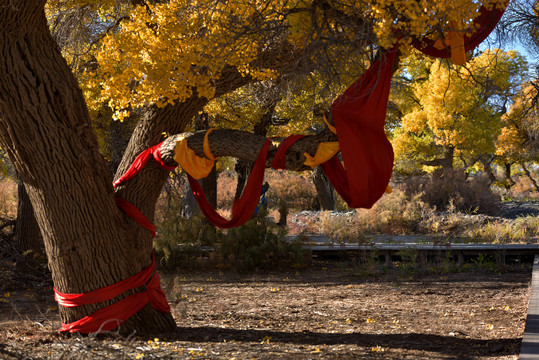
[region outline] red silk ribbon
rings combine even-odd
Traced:
[[[270,144],[270,140],[266,140],[253,167],[244,190],[240,198],[234,200],[232,211],[232,218],[228,220],[219,215],[215,209],[210,204],[204,194],[201,186],[198,181],[188,175],[190,185],[196,200],[202,212],[211,223],[221,228],[230,228],[240,226],[250,219],[255,210],[259,200],[263,182],[265,169],[265,164]]]
[[[488,37],[504,14],[508,2],[502,9],[495,8],[488,10],[482,6],[480,8],[480,14],[473,22],[472,27],[479,26],[479,29],[470,36],[464,36],[464,43],[465,51],[469,51],[472,50]],[[439,58],[451,58],[451,52],[450,48],[437,49],[434,45],[436,40],[425,38],[418,40],[412,42],[413,46],[422,52],[428,55]]]
[[[135,175],[145,167],[149,160],[153,157],[159,167],[166,171],[172,171],[177,167],[167,165],[161,158],[160,148],[162,144],[162,142],[145,150],[137,156],[127,171],[119,178],[113,183],[113,186],[116,187],[135,176]]]
[[[136,293],[125,298],[113,304],[96,311],[92,314],[74,322],[67,324],[62,324],[61,331],[88,333],[107,331],[114,329],[141,309],[148,303],[155,309],[161,312],[170,313],[170,308],[166,300],[164,292],[160,287],[159,275],[155,271],[155,256],[152,254],[152,261],[151,265],[134,275],[115,284],[98,289],[87,293],[75,294],[67,294],[59,292],[54,288],[55,298],[59,305],[66,307],[74,307],[96,303],[110,300],[119,295],[131,289],[140,288],[141,292]]]

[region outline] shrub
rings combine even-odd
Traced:
[[[270,265],[274,266],[276,262],[286,262],[294,264],[304,264],[305,260],[300,243],[287,243],[284,239],[286,229],[269,220],[267,208],[260,208],[259,213],[241,227],[225,230],[217,229],[212,225],[199,213],[188,218],[180,215],[183,206],[181,196],[177,194],[163,194],[158,203],[156,214],[157,235],[154,241],[154,247],[156,252],[161,259],[161,264],[170,269],[176,266],[179,259],[185,261],[187,265],[201,265],[196,262],[203,254],[210,252],[211,265],[229,266],[242,271],[252,271],[253,269]],[[230,216],[225,211],[221,211],[223,216]],[[200,246],[208,246],[203,250]]]
[[[155,222],[156,226],[156,237],[154,240],[154,248],[158,256],[162,258],[161,264],[169,268],[173,268],[176,264],[176,259],[182,255],[186,255],[190,256],[194,253],[200,252],[199,246],[211,246],[215,244],[217,235],[215,229],[203,216],[198,209],[196,203],[191,205],[195,207],[194,211],[186,211],[187,202],[186,197],[184,192],[188,189],[182,181],[175,181],[179,179],[171,179],[170,181],[176,183],[174,187],[165,187],[157,203],[156,208]],[[188,217],[184,215],[194,213]]]
[[[266,179],[270,185],[267,196],[270,206],[279,206],[279,201],[284,201],[289,210],[315,210],[317,206],[316,191],[309,172],[304,172],[300,173],[287,171],[280,171],[268,170],[266,174]]]
[[[218,246],[218,250],[225,264],[233,267],[240,271],[251,271],[257,268],[274,267],[279,263],[290,263],[293,265],[303,265],[306,261],[302,247],[300,242],[289,243],[285,241],[285,230],[277,226],[272,222],[268,222],[267,217],[267,213],[265,209],[261,209],[258,214],[241,227],[229,229],[221,234]]]
[[[499,211],[499,197],[492,192],[487,176],[477,176],[467,179],[465,173],[460,170],[447,170],[443,172],[433,172],[427,179],[423,178],[412,178],[406,182],[406,194],[416,194],[422,192],[422,200],[439,210],[446,210],[452,205],[459,211],[470,213],[479,213],[491,215],[496,215]]]
[[[423,219],[426,213],[432,212],[428,205],[423,202],[419,194],[409,197],[402,191],[396,189],[390,194],[386,194],[370,209],[357,209],[357,222],[363,226],[368,233],[404,234],[409,233],[415,233],[419,231],[418,225]]]
[[[354,212],[334,212],[326,211],[321,214],[319,222],[320,222],[320,231],[334,240],[336,240],[341,243],[360,242],[364,241],[363,230],[354,220]]]
[[[531,181],[528,177],[515,175],[513,179],[516,183],[509,189],[502,187],[496,188],[496,192],[500,195],[502,199],[510,201],[531,201],[535,202],[539,201],[539,191],[536,190]],[[537,169],[534,174],[535,178],[538,178]]]

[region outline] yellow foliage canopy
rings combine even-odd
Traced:
[[[496,155],[500,156],[510,161],[519,161],[528,160],[537,161],[539,156],[539,148],[537,145],[537,134],[539,134],[539,117],[536,100],[539,95],[537,87],[527,82],[519,94],[518,93],[510,109],[502,118],[502,127],[501,132],[497,139],[496,146]]]
[[[412,86],[412,93],[402,95],[412,97],[415,101],[400,100],[403,105],[402,128],[397,131],[393,142],[397,160],[407,162],[412,158],[427,158],[438,155],[443,148],[454,148],[454,156],[463,159],[472,159],[482,154],[491,154],[495,152],[496,140],[502,131],[501,117],[503,112],[503,104],[515,94],[523,79],[527,64],[520,55],[513,51],[505,52],[495,49],[486,51],[470,60],[467,67],[452,67],[441,61],[427,61],[427,67],[422,68],[423,74],[417,69],[425,65],[413,61],[409,63],[417,68],[410,68],[410,74],[420,74]],[[510,132],[505,129],[504,136],[509,136]]]
[[[133,6],[127,0],[79,0],[73,1],[51,0],[47,3],[49,16],[78,8],[91,9],[94,26],[91,32],[101,32],[103,36],[92,36],[101,39],[96,46],[88,49],[97,65],[88,69],[81,77],[91,107],[97,108],[107,101],[119,120],[127,115],[129,109],[154,104],[160,106],[184,100],[195,94],[209,99],[214,96],[215,82],[225,66],[235,67],[243,74],[258,80],[272,79],[278,75],[270,61],[255,64],[253,60],[270,49],[278,42],[288,41],[291,46],[290,51],[302,51],[328,39],[338,39],[327,51],[351,44],[354,39],[365,38],[365,46],[390,47],[396,41],[396,32],[400,34],[402,44],[409,44],[413,38],[428,36],[436,38],[454,26],[461,32],[473,32],[469,25],[478,14],[479,2],[472,0],[435,1],[382,0],[328,2],[323,6],[311,0],[231,0],[226,2],[215,0],[172,0],[151,5]],[[486,7],[500,6],[506,0],[485,0],[481,3]]]

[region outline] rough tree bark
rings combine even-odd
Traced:
[[[91,128],[89,114],[82,94],[48,29],[44,11],[45,0],[12,0],[0,2],[0,131],[0,145],[6,152],[25,184],[42,234],[55,288],[64,293],[83,293],[113,284],[139,272],[151,263],[152,235],[117,208],[114,197],[120,197],[135,205],[153,223],[156,202],[168,174],[152,162],[127,183],[115,189],[111,186],[113,179],[106,162],[99,153],[97,139]],[[195,95],[181,103],[160,108],[152,106],[144,113],[136,126],[115,176],[121,176],[140,152],[162,140],[162,133],[178,134],[208,100]],[[265,137],[227,130],[219,130],[209,134],[214,156],[234,156],[254,163]],[[158,332],[173,330],[176,325],[171,316],[157,311],[148,305],[122,325],[123,331]],[[319,142],[337,140],[333,134],[327,131],[319,135],[303,139],[291,147],[286,159],[287,169],[304,170],[304,151],[314,156]],[[276,53],[265,51],[255,60],[286,72],[296,71],[301,66],[298,59],[290,58],[292,52],[281,49]],[[233,67],[226,67],[215,84],[217,96],[233,90],[253,80],[242,76]],[[74,308],[59,307],[62,322],[69,323],[80,319],[107,305],[100,303]],[[170,136],[162,147],[163,157],[170,164],[175,164],[171,152],[178,136]],[[202,148],[204,132],[189,135],[189,144],[200,156],[204,156]],[[268,166],[276,150],[275,143],[271,148]],[[127,292],[113,301],[117,301],[133,292]]]
[[[15,228],[15,242],[17,250],[21,255],[29,251],[35,253],[42,252],[43,242],[40,230],[34,214],[34,211],[26,190],[24,183],[20,177],[18,179],[18,195],[17,218],[17,222]]]
[[[58,47],[50,35],[44,12],[44,0],[6,1],[0,8],[0,138],[0,145],[7,153],[15,168],[25,183],[27,192],[34,207],[36,218],[42,232],[55,287],[61,292],[70,293],[88,292],[117,282],[138,272],[149,265],[152,248],[151,236],[129,228],[130,224],[115,204],[110,173],[103,158],[99,155],[96,138],[90,127],[90,120],[83,96]],[[126,329],[143,331],[161,331],[176,328],[172,316],[155,311],[148,305],[126,323]],[[71,323],[106,305],[101,303],[74,308],[59,308],[63,323]]]
[[[313,169],[311,177],[315,186],[317,195],[317,199],[320,205],[321,210],[335,210],[336,206],[336,201],[334,189],[327,177],[322,170],[321,166],[317,166],[317,167]]]

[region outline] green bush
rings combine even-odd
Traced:
[[[198,266],[202,256],[210,254],[212,265],[231,267],[241,271],[251,271],[257,268],[274,266],[280,262],[299,266],[305,262],[300,242],[290,243],[285,242],[286,228],[278,225],[268,220],[267,209],[261,208],[258,214],[241,227],[225,230],[217,229],[206,220],[200,213],[189,218],[180,216],[182,204],[181,198],[173,196],[164,197],[158,202],[157,213],[157,235],[154,241],[154,249],[161,260],[161,264],[171,270],[177,265],[179,260]]]
[[[226,231],[221,234],[218,246],[218,251],[222,257],[225,264],[233,267],[240,271],[251,271],[257,268],[275,267],[280,262],[287,262],[293,265],[300,265],[305,263],[303,252],[300,242],[286,243],[284,236],[286,231],[267,220],[267,213],[264,208],[258,214],[241,227],[233,228]]]

